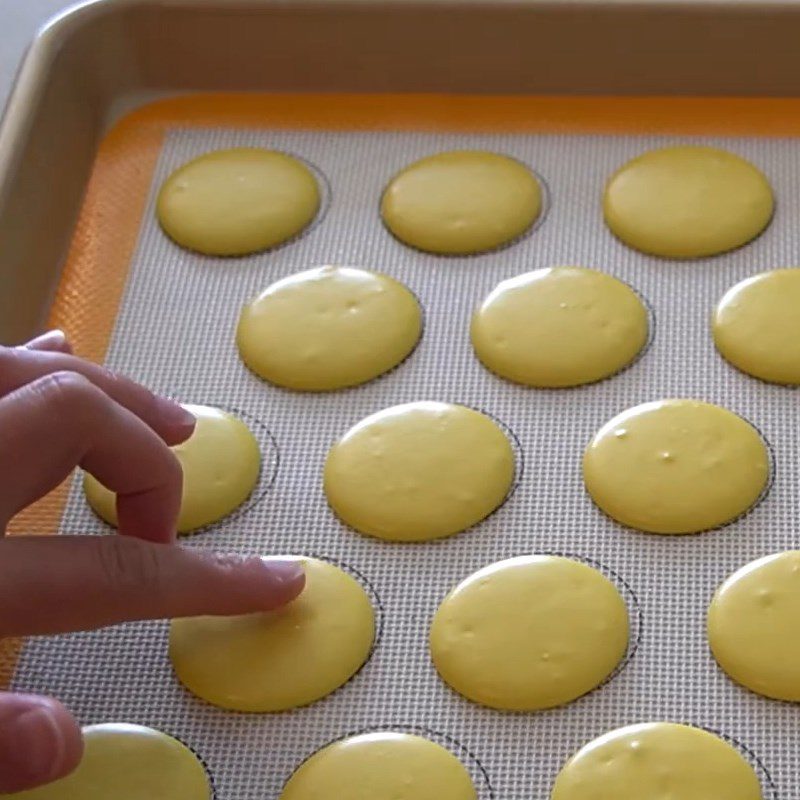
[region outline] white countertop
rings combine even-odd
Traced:
[[[0,0],[0,109],[4,106],[19,63],[39,27],[56,13],[73,4],[72,0]]]

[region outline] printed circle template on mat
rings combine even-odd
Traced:
[[[107,723],[83,728],[84,753],[80,764],[72,774],[53,783],[13,795],[21,800],[136,800],[212,800],[212,788],[204,767],[191,750],[174,738],[158,731],[138,725]]]
[[[330,449],[324,469],[324,488],[331,507],[341,520],[362,533],[394,541],[423,541],[452,535],[480,522],[501,504],[510,490],[514,476],[514,455],[510,442],[499,426],[486,415],[463,406],[436,402],[417,402],[385,409],[361,421]]]
[[[744,566],[726,580],[715,594],[709,609],[707,622],[709,643],[719,665],[733,680],[755,692],[768,697],[788,701],[800,701],[800,551],[789,551],[765,557]]]
[[[627,608],[615,585],[597,570],[573,559],[551,556],[523,556],[493,564],[473,574],[454,589],[438,608],[431,625],[430,644],[433,662],[444,681],[467,698],[491,708],[526,711],[550,708],[573,701],[601,684],[616,668],[627,651],[629,629]]]
[[[735,285],[720,300],[713,317],[713,331],[716,347],[722,356],[740,370],[763,380],[781,384],[800,385],[800,269],[780,269],[755,275]]]
[[[258,483],[262,454],[252,433],[242,420],[220,409],[186,404],[185,408],[195,415],[197,421],[194,433],[187,441],[172,448],[183,469],[183,497],[178,523],[178,532],[185,534],[221,520],[240,506],[250,495]],[[117,525],[116,495],[87,473],[84,477],[84,489],[89,504],[101,518],[111,525]]]
[[[246,255],[282,244],[297,235],[312,222],[320,207],[320,191],[315,177],[305,164],[284,153],[256,148],[238,148],[211,152],[189,162],[171,174],[162,187],[157,200],[157,214],[164,231],[179,245],[207,255],[224,256]]]
[[[316,753],[301,765],[287,783],[279,800],[316,800],[329,797],[338,800],[461,800],[475,800],[477,796],[468,772],[455,756],[443,747],[423,737],[404,733],[376,732],[351,737],[331,744]]]
[[[583,471],[586,488],[597,505],[610,516],[623,524],[643,531],[664,534],[687,534],[715,528],[735,519],[745,512],[758,500],[768,481],[770,460],[766,446],[759,433],[747,422],[727,409],[697,400],[672,399],[646,403],[623,412],[603,426],[586,449],[583,460]]]
[[[275,384],[293,389],[315,391],[331,390],[364,383],[396,367],[413,349],[421,336],[422,314],[415,297],[404,285],[387,276],[357,268],[325,266],[287,277],[274,284],[243,309],[237,331],[237,341],[242,360],[259,376]]]
[[[481,151],[451,151],[426,157],[406,167],[391,180],[382,198],[381,211],[384,222],[392,233],[403,242],[415,248],[432,253],[465,255],[488,251],[513,241],[531,227],[541,213],[542,193],[536,177],[525,165],[507,156]]]
[[[751,164],[737,155],[710,147],[678,146],[648,151],[622,166],[607,183],[604,195],[604,213],[606,222],[613,233],[632,248],[655,255],[676,258],[697,258],[726,252],[747,243],[763,231],[770,221],[774,206],[772,190],[765,176]]]
[[[366,592],[356,579],[332,564],[314,559],[302,559],[305,565],[306,587],[302,594],[286,607],[269,612],[231,617],[203,617],[176,619],[171,622],[169,652],[177,677],[194,694],[212,704],[226,709],[251,712],[276,712],[304,706],[323,698],[347,682],[368,659],[375,637],[375,614]]]
[[[762,800],[759,778],[744,757],[731,745],[707,731],[685,725],[659,722],[634,725],[612,731],[584,746],[562,769],[554,784],[550,800],[662,800],[668,797],[683,800]]]
[[[614,374],[630,363],[646,343],[648,334],[648,313],[636,293],[625,284],[602,272],[578,267],[559,267],[534,271],[502,282],[493,290],[473,316],[471,328],[472,343],[478,357],[487,368],[502,377],[520,384],[539,387],[567,387],[594,382]]]

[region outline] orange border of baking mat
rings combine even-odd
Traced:
[[[103,363],[117,316],[152,177],[166,131],[176,127],[226,127],[352,130],[405,130],[569,133],[785,136],[800,135],[800,99],[734,98],[669,98],[474,96],[436,95],[289,95],[227,94],[178,97],[149,104],[129,114],[116,124],[100,145],[54,303],[49,316],[49,326],[65,329],[79,355]],[[48,534],[56,532],[67,500],[68,481],[18,516],[9,525],[9,534]],[[23,641],[19,640],[0,641],[0,688],[10,682]]]

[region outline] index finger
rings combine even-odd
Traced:
[[[0,396],[4,396],[46,375],[61,372],[69,372],[81,375],[119,404],[137,416],[153,430],[169,445],[179,444],[191,436],[196,422],[194,416],[181,407],[178,403],[155,394],[145,387],[127,378],[98,365],[64,352],[36,349],[2,347],[0,351]]]

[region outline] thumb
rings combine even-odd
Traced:
[[[54,781],[70,773],[79,763],[83,748],[80,728],[66,709],[55,700],[37,696],[0,693],[0,793],[5,794],[19,791]]]
[[[235,615],[269,610],[286,604],[300,594],[306,582],[301,560],[218,555],[173,544],[160,544],[123,536],[10,537],[0,542],[0,636],[48,634],[92,629],[126,621],[202,615]]]

